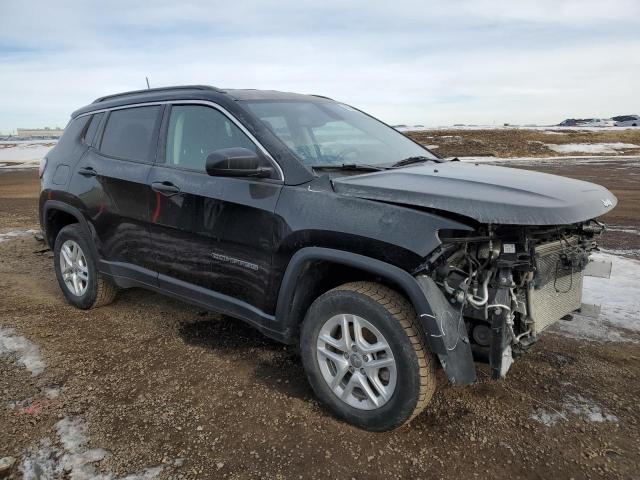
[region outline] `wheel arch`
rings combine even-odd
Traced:
[[[43,206],[42,227],[45,240],[48,246],[53,249],[55,245],[55,241],[57,236],[62,229],[68,225],[75,224],[79,224],[88,236],[91,241],[89,243],[94,252],[91,253],[97,254],[95,231],[79,209],[61,201],[53,200],[47,200]]]
[[[441,327],[438,323],[437,316],[429,302],[420,284],[412,275],[398,267],[369,257],[344,251],[320,247],[307,247],[301,249],[294,254],[287,267],[279,290],[276,311],[276,320],[281,323],[286,337],[295,338],[302,320],[310,303],[318,296],[313,293],[318,291],[309,288],[309,282],[313,283],[313,265],[319,262],[343,266],[362,273],[370,278],[380,278],[386,284],[406,296],[413,306],[418,317],[418,321],[427,344],[433,353],[437,354],[451,382],[458,384],[468,384],[475,381],[475,370],[469,345],[462,342],[459,348],[454,351],[447,350],[442,337]],[[339,284],[352,280],[349,278],[340,278]]]

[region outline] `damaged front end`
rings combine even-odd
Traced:
[[[590,253],[597,249],[596,239],[605,229],[604,225],[594,220],[573,225],[546,227],[503,225],[484,225],[472,233],[447,231],[440,231],[441,246],[414,272],[433,310],[433,319],[437,322],[439,332],[431,335],[440,337],[448,354],[439,356],[450,380],[455,383],[471,383],[476,377],[469,359],[471,352],[476,360],[490,363],[492,379],[504,377],[515,358],[537,341],[541,332],[554,323],[580,309],[582,304],[582,284]],[[454,361],[457,365],[446,365]]]

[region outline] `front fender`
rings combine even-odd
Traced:
[[[437,355],[451,383],[458,385],[470,384],[475,381],[475,368],[469,343],[463,321],[463,328],[459,328],[459,322],[452,315],[451,308],[443,294],[431,279],[431,283],[422,277],[418,280],[404,270],[388,263],[365,256],[344,251],[318,247],[306,247],[296,252],[291,259],[284,275],[278,295],[276,317],[287,333],[295,329],[296,318],[290,312],[300,274],[308,263],[318,260],[341,264],[366,271],[377,276],[384,278],[405,294],[414,306],[427,343],[432,352]]]

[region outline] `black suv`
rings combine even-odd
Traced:
[[[187,86],[131,92],[101,98],[74,112],[61,140],[41,164],[40,220],[47,242],[54,250],[55,270],[62,292],[70,303],[85,310],[112,302],[118,288],[143,287],[249,322],[270,337],[289,344],[298,344],[308,378],[317,396],[340,418],[369,430],[390,430],[415,417],[435,393],[435,368],[442,367],[449,381],[461,386],[475,381],[474,360],[489,362],[493,378],[504,376],[515,356],[527,349],[547,326],[580,307],[584,271],[603,225],[594,219],[615,207],[616,197],[600,186],[550,175],[493,166],[446,161],[385,124],[352,107],[325,97],[258,90],[223,90],[206,86]]]

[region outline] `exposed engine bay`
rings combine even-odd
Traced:
[[[581,309],[583,276],[592,251],[597,250],[596,240],[606,227],[595,219],[581,224],[550,227],[484,225],[471,234],[449,231],[440,231],[441,245],[415,273],[435,283],[449,303],[440,312],[456,325],[458,330],[466,328],[466,334],[459,337],[469,342],[476,360],[489,361],[493,378],[504,377],[516,357],[537,341],[541,332],[554,323]]]

